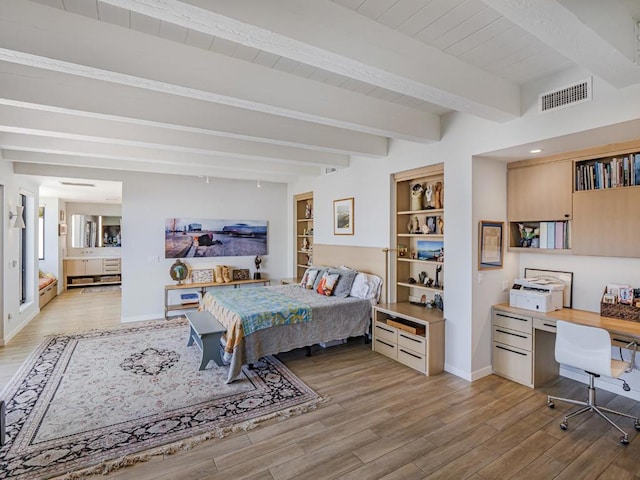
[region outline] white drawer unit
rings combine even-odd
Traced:
[[[103,260],[103,274],[119,274],[121,270],[121,262],[120,258],[111,258]]]
[[[444,370],[444,320],[440,311],[430,311],[426,308],[404,303],[398,304],[382,304],[374,307],[373,338],[372,346],[373,350],[427,375],[436,375]]]
[[[506,311],[494,310],[492,317],[492,361],[494,373],[527,386],[533,386],[533,318]]]
[[[73,258],[64,260],[65,277],[65,287],[80,287],[96,285],[117,284],[121,284],[121,258]]]

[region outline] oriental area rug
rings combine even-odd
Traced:
[[[147,459],[152,455],[166,454],[189,448],[209,438],[220,438],[231,432],[252,429],[257,422],[278,416],[287,416],[312,409],[323,400],[274,357],[265,357],[251,370],[245,369],[241,379],[226,385],[227,367],[216,367],[212,361],[207,369],[199,371],[200,351],[196,345],[187,347],[189,328],[184,319],[152,322],[130,327],[48,337],[32,354],[0,395],[6,403],[6,444],[0,448],[0,479],[45,479],[57,476],[72,479],[109,471]]]

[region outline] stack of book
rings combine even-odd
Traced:
[[[640,185],[640,153],[636,153],[620,157],[616,157],[588,162],[580,163],[576,165],[575,187],[576,191],[615,188],[619,187]]]
[[[568,226],[568,221],[558,221],[556,222],[540,222],[539,231],[539,248],[544,249],[569,249]]]

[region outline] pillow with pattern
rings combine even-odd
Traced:
[[[319,293],[326,296],[331,296],[340,275],[326,272],[323,274],[316,290]]]
[[[320,271],[319,269],[309,268],[305,273],[300,285],[302,287],[306,289],[313,289],[317,280],[318,275]]]

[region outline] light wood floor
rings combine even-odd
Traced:
[[[603,421],[590,415],[583,415],[570,422],[570,431],[559,430],[560,417],[568,407],[558,403],[555,411],[546,407],[546,393],[579,398],[585,394],[585,386],[563,378],[542,390],[533,390],[492,375],[471,384],[448,373],[428,378],[373,352],[358,339],[345,345],[324,349],[315,346],[310,359],[300,351],[279,355],[289,368],[319,393],[330,399],[316,410],[302,415],[265,422],[256,429],[203,443],[190,450],[159,457],[114,472],[106,476],[115,479],[193,480],[234,479],[270,480],[305,479],[473,479],[640,479],[640,439],[629,420],[622,424],[630,434],[631,444],[624,448],[618,442],[618,434]],[[57,298],[6,347],[0,349],[0,384],[4,385],[44,334],[119,325],[119,293],[80,294],[75,291]],[[602,391],[598,400],[610,407],[640,415],[640,403]]]

